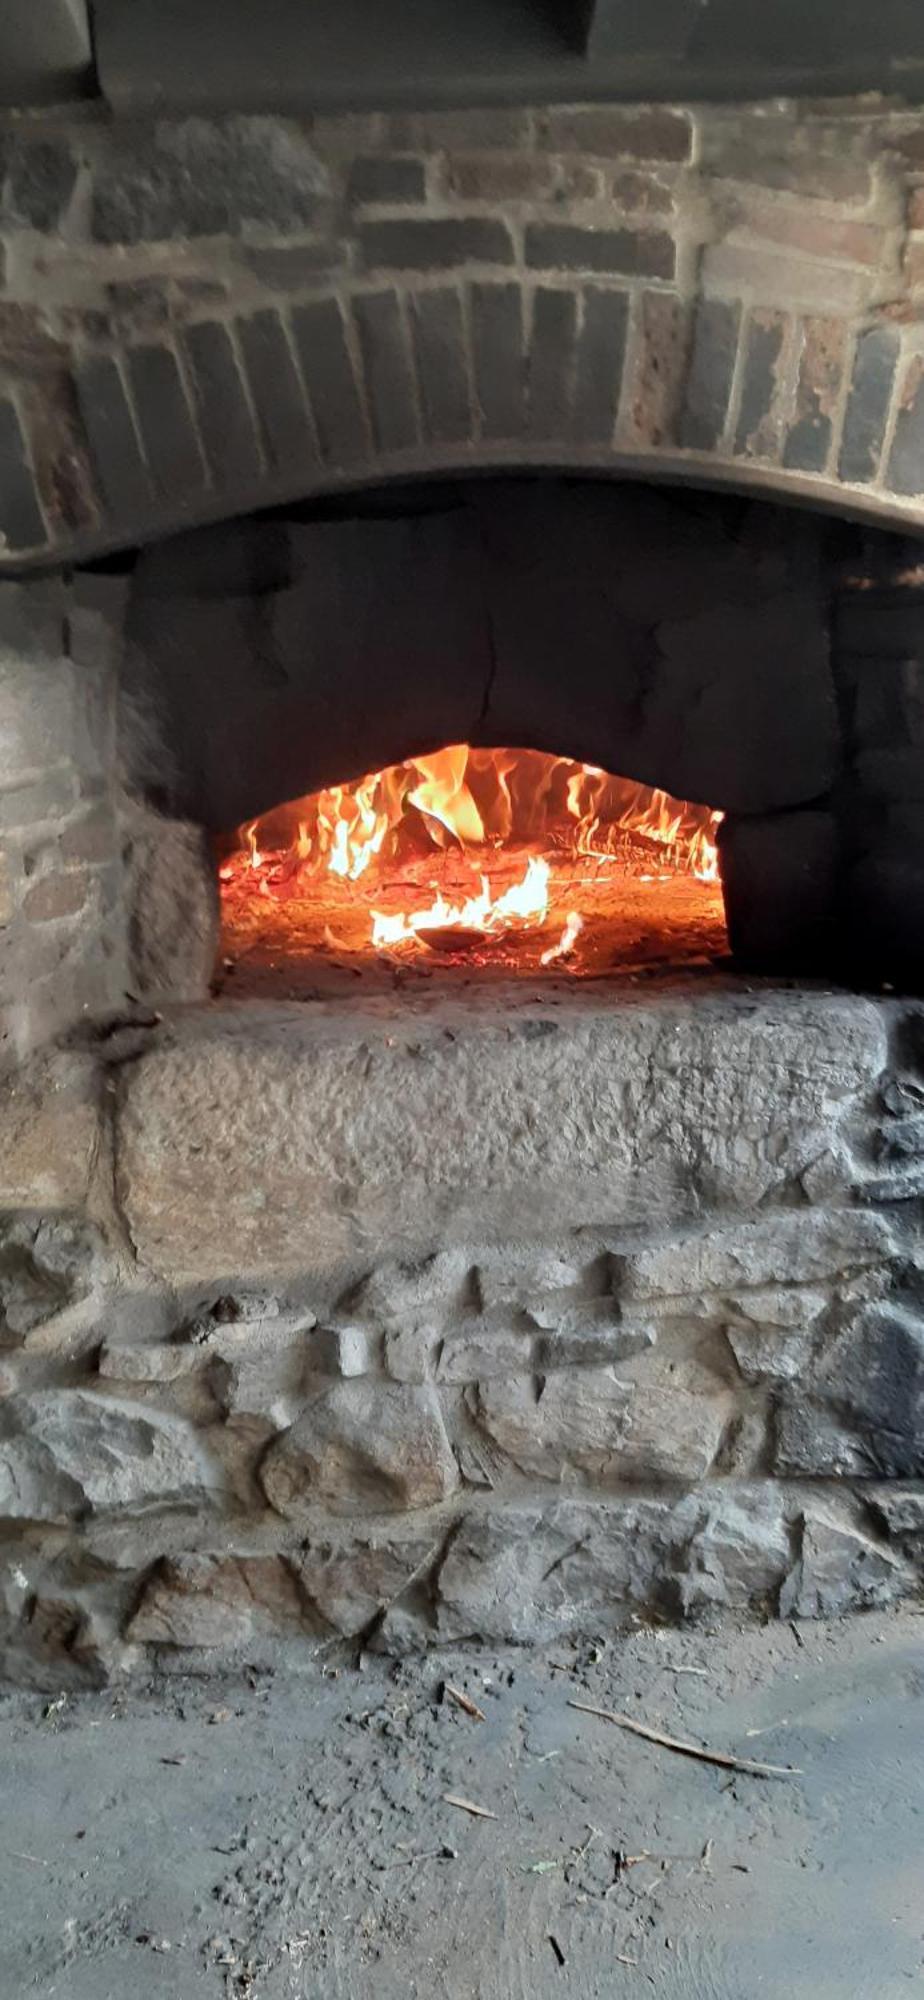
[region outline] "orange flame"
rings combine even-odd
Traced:
[[[436,932],[492,941],[516,931],[539,930],[549,921],[554,885],[564,864],[583,858],[599,869],[649,882],[680,873],[713,883],[719,875],[715,830],[722,814],[680,801],[660,790],[614,777],[599,768],[531,751],[479,750],[457,743],[345,784],[329,787],[240,830],[241,853],[220,871],[225,885],[256,877],[261,894],[305,894],[311,879],[329,873],[350,884],[366,876],[388,892],[389,909],[378,892],[369,911],[371,943],[378,949],[426,944]],[[452,855],[477,867],[470,895],[432,879],[430,898],[393,907],[404,860],[430,856],[437,876]],[[579,908],[568,908],[559,938],[538,954],[542,965],[573,957],[584,923]],[[492,889],[491,853],[505,861],[505,880],[510,881],[507,849],[526,852],[522,875],[508,887]]]

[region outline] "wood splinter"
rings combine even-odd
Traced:
[[[782,1767],[738,1757],[731,1754],[710,1750],[660,1732],[622,1713],[570,1699],[567,1706],[608,1721],[647,1740],[680,1754],[723,1767],[760,1776],[786,1777],[804,1774],[798,1767]]]

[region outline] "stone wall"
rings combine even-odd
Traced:
[[[120,122],[95,113],[9,115],[0,134],[0,522],[6,564],[113,546],[286,498],[411,472],[536,463],[624,469],[761,486],[918,525],[924,496],[924,125],[919,111],[863,99],[835,104],[697,108],[603,106],[278,119],[257,117]]]
[[[3,1211],[0,1231],[0,1514],[5,1672],[53,1686],[144,1667],[268,1661],[348,1639],[400,1651],[439,1638],[527,1639],[618,1629],[628,1621],[774,1614],[810,1618],[883,1604],[918,1588],[924,1551],[924,1305],[920,1221],[924,1182],[924,1012],[920,1004],[760,989],[640,998],[519,989],[509,1000],[219,1008],[113,1032],[89,1049],[57,1049],[8,1085],[0,1106]]]

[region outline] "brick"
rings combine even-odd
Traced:
[[[481,435],[486,438],[508,438],[520,435],[524,427],[525,360],[524,356],[521,291],[517,284],[500,285],[476,284],[471,287],[472,352],[476,400],[481,414]]]
[[[31,469],[27,460],[25,441],[17,409],[10,398],[0,399],[0,548],[11,551],[43,547],[49,539],[40,507]]]
[[[669,186],[651,175],[631,169],[617,171],[611,180],[610,191],[615,204],[629,214],[643,214],[662,215],[671,213],[675,206],[673,192]]]
[[[470,439],[472,432],[472,415],[461,298],[455,288],[423,290],[409,301],[426,436],[433,442],[452,442]]]
[[[892,327],[878,327],[860,335],[857,341],[840,451],[839,472],[842,479],[861,483],[875,480],[878,475],[899,351],[899,337]]]
[[[538,287],[534,295],[528,371],[528,427],[533,436],[563,438],[569,431],[573,392],[578,300],[573,291]]]
[[[735,197],[731,206],[735,232],[742,230],[776,244],[822,259],[839,259],[874,268],[882,258],[885,232],[880,225],[821,213],[802,204],[796,205]]]
[[[467,263],[506,265],[514,261],[513,241],[505,223],[493,218],[469,216],[465,217],[385,220],[361,224],[358,233],[361,256],[366,269],[403,269],[423,271],[444,269]]]
[[[787,468],[813,473],[823,472],[828,464],[835,414],[837,410],[845,363],[846,329],[841,321],[825,318],[809,318],[802,323],[800,356],[796,393],[795,420],[787,430],[782,461]]]
[[[463,199],[488,202],[546,201],[554,194],[557,178],[556,163],[549,157],[523,152],[509,155],[488,154],[450,158],[447,164],[447,183],[451,192]]]
[[[113,518],[122,521],[140,520],[151,503],[151,487],[118,361],[111,355],[89,354],[75,366],[75,388],[97,478],[105,502]]]
[[[27,405],[34,475],[46,518],[51,523],[54,537],[70,532],[94,531],[99,525],[99,510],[89,462],[86,439],[81,426],[73,384],[68,376],[57,383],[55,393],[35,392]]]
[[[550,110],[540,117],[538,143],[552,151],[580,150],[591,155],[681,163],[690,159],[692,147],[692,123],[688,115],[659,107],[637,112],[614,106]]]
[[[692,351],[678,430],[679,442],[687,448],[710,451],[720,443],[725,427],[737,352],[741,313],[739,305],[706,299],[698,303],[694,323]]]
[[[888,483],[898,493],[913,495],[924,493],[924,357],[914,356],[907,365],[901,387],[894,437],[888,468]]]
[[[48,233],[56,231],[62,221],[75,187],[77,175],[77,163],[69,143],[63,139],[43,139],[38,141],[16,140],[12,145],[5,202],[12,217],[28,227]]]
[[[54,921],[76,915],[84,909],[87,899],[87,881],[83,874],[69,872],[48,874],[28,890],[23,900],[23,912],[30,922],[41,923]]]
[[[870,275],[845,265],[796,258],[758,246],[724,242],[705,250],[702,262],[702,280],[705,291],[717,289],[749,293],[758,301],[773,305],[784,299],[794,307],[848,314],[862,311],[870,297]]]
[[[264,453],[270,470],[282,472],[307,469],[318,462],[318,451],[304,392],[283,322],[277,311],[267,308],[237,322],[238,340],[260,428]]]
[[[839,121],[827,121],[783,113],[745,111],[726,114],[713,110],[702,122],[698,163],[705,174],[822,199],[863,204],[868,200],[872,189],[866,134]]]
[[[628,420],[631,433],[643,445],[660,446],[674,437],[687,367],[690,339],[690,314],[686,303],[678,295],[646,292],[640,301],[638,338],[634,377],[629,402]]]
[[[423,201],[426,196],[425,166],[421,159],[410,157],[375,155],[357,158],[350,168],[347,186],[347,199],[353,205],[368,205]]]
[[[905,283],[910,290],[915,291],[924,287],[924,238],[911,238],[905,245],[902,261],[902,270]]]
[[[628,321],[628,296],[620,291],[589,287],[583,293],[581,323],[577,344],[572,425],[572,433],[578,441],[608,444],[612,441],[620,400]]]
[[[435,149],[470,151],[496,148],[509,151],[529,142],[530,121],[528,112],[509,108],[486,107],[475,109],[392,113],[386,122],[387,143],[396,150]]]
[[[568,270],[672,278],[675,266],[675,246],[672,238],[662,230],[592,229],[569,223],[536,223],[528,225],[525,234],[525,260],[529,267],[547,270]]]
[[[143,344],[129,348],[126,356],[130,382],[147,461],[157,489],[163,499],[173,502],[179,494],[201,489],[205,483],[205,471],[189,404],[175,356],[169,348],[153,344]]]
[[[240,259],[267,290],[274,292],[299,292],[325,285],[345,269],[349,259],[349,246],[343,238],[331,237],[316,241],[301,241],[294,245],[243,245],[239,252]]]
[[[188,326],[182,340],[201,435],[214,482],[217,487],[254,484],[263,470],[258,442],[241,372],[227,327],[219,322],[207,321]]]
[[[50,373],[58,374],[66,364],[68,357],[66,345],[49,334],[44,317],[37,307],[9,299],[0,301],[0,361],[17,374],[43,381]]]
[[[367,397],[375,443],[381,451],[402,450],[418,441],[418,426],[408,334],[397,292],[390,290],[381,293],[360,295],[353,299],[353,313],[363,360]]]
[[[368,454],[369,438],[339,305],[331,298],[293,308],[292,321],[297,355],[312,411],[322,456],[328,463],[341,464]]]
[[[789,327],[787,315],[762,307],[749,315],[745,336],[740,401],[733,449],[737,455],[760,458],[775,457],[779,446],[779,414],[778,403],[782,386],[782,365]]]

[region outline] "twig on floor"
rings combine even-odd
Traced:
[[[449,1794],[442,1794],[443,1801],[457,1808],[463,1810],[476,1817],[494,1820],[498,1818],[497,1814],[479,1804],[460,1796]]]
[[[486,1720],[485,1712],[463,1691],[448,1682],[444,1682],[443,1689],[444,1697],[447,1697],[467,1714],[477,1721],[482,1722]]]
[[[798,1767],[782,1767],[738,1757],[732,1754],[706,1749],[656,1730],[624,1714],[570,1699],[567,1706],[598,1717],[671,1751],[726,1768],[761,1776],[780,1776],[803,1775]]]

